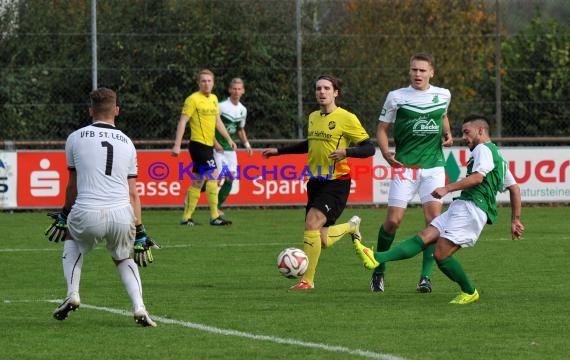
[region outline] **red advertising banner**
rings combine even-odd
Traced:
[[[18,174],[17,179],[18,183],[17,200],[18,207],[30,208],[39,207],[60,207],[63,205],[65,196],[65,187],[67,183],[68,175],[65,152],[59,151],[57,152],[18,152],[17,161]]]
[[[226,205],[301,205],[306,203],[306,183],[305,179],[306,169],[306,155],[290,155],[263,159],[260,151],[255,151],[251,157],[244,151],[238,151],[238,167],[231,194],[226,201]],[[192,165],[191,160],[187,152],[182,153],[178,158],[171,157],[169,152],[145,152],[139,152],[139,195],[144,206],[182,206],[186,191],[192,180]],[[349,202],[356,203],[368,203],[372,201],[372,183],[370,178],[366,176],[361,176],[353,180]],[[370,169],[373,161],[369,159],[351,159],[352,166],[361,169],[365,168]],[[200,200],[199,205],[207,205],[205,194]],[[225,169],[220,169],[223,174]]]
[[[12,153],[2,152],[0,158],[0,208],[56,208],[62,206],[68,175],[64,151],[31,152],[21,151]],[[263,159],[259,150],[250,157],[245,151],[238,151],[238,173],[232,187],[232,193],[226,201],[226,205],[243,206],[301,205],[306,204],[306,155],[289,155]],[[570,149],[566,147],[538,148],[503,148],[502,153],[509,163],[509,168],[520,185],[523,202],[570,202]],[[138,151],[139,172],[138,189],[144,207],[183,207],[186,190],[192,181],[192,162],[186,150],[176,158],[171,156],[169,151]],[[386,204],[390,182],[393,172],[378,152],[374,157],[363,159],[350,159],[353,180],[349,204]],[[456,181],[465,175],[465,165],[469,156],[469,149],[461,148],[445,149],[446,171],[449,181]],[[508,193],[502,193],[497,196],[499,202],[508,202]],[[207,205],[206,196],[202,195],[199,205]],[[456,194],[450,194],[448,201]]]
[[[306,203],[306,155],[290,155],[263,159],[260,151],[255,151],[251,157],[244,151],[238,151],[238,169],[230,197],[226,200],[227,205],[243,206],[254,205],[302,205]],[[138,178],[137,185],[143,206],[162,206],[167,207],[183,205],[186,191],[192,180],[192,163],[187,151],[182,152],[179,157],[172,157],[169,151],[138,151]],[[39,207],[61,207],[64,201],[65,188],[68,178],[64,151],[53,151],[49,152],[18,152],[18,190],[17,201],[18,207],[30,208]],[[372,168],[372,158],[367,159],[351,159],[350,163],[354,172],[349,203],[372,203],[372,180],[364,173]],[[207,205],[206,195],[202,195],[199,205]]]

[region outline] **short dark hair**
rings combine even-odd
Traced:
[[[315,83],[320,80],[327,80],[331,82],[333,86],[334,89],[338,91],[338,93],[339,97],[342,93],[342,88],[343,82],[341,79],[331,75],[325,74],[319,76],[315,82]]]
[[[478,126],[484,128],[487,133],[489,133],[490,126],[490,122],[484,115],[478,114],[469,114],[471,115],[466,116],[463,122],[463,124],[470,123],[474,123],[473,126]]]
[[[422,60],[428,62],[428,63],[431,67],[435,69],[435,58],[432,54],[425,52],[419,52],[414,54],[413,54],[410,59],[410,63],[415,60]]]
[[[94,113],[101,114],[113,114],[114,110],[117,105],[117,97],[115,91],[104,87],[102,87],[94,90],[90,93],[91,107]]]
[[[485,122],[487,125],[488,126],[490,122],[489,121],[484,115],[480,114],[471,114],[465,117],[463,122],[464,124],[469,122],[478,121],[478,120],[481,121]]]

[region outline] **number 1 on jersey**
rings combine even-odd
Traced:
[[[113,145],[110,143],[106,141],[102,141],[101,144],[103,148],[104,146],[107,150],[107,154],[105,171],[105,175],[111,176],[112,172],[113,156]]]

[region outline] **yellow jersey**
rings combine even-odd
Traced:
[[[333,151],[339,148],[349,148],[351,143],[357,144],[369,138],[369,136],[361,124],[356,115],[344,109],[337,107],[334,111],[328,114],[321,114],[320,111],[314,111],[309,115],[308,124],[308,166],[311,173],[312,177],[316,177],[330,179],[336,179],[351,172],[347,159],[336,162],[328,157]]]
[[[198,91],[187,97],[183,105],[182,114],[186,115],[190,118],[189,123],[190,133],[190,140],[210,146],[214,145],[215,130],[217,118],[219,113],[218,100],[217,96],[213,94],[206,96]]]

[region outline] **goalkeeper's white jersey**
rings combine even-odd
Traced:
[[[68,169],[77,171],[77,196],[74,205],[91,208],[107,208],[124,206],[130,203],[128,178],[137,177],[137,163],[136,150],[130,138],[110,124],[100,122],[96,122],[90,125],[77,130],[68,136],[65,147]]]

